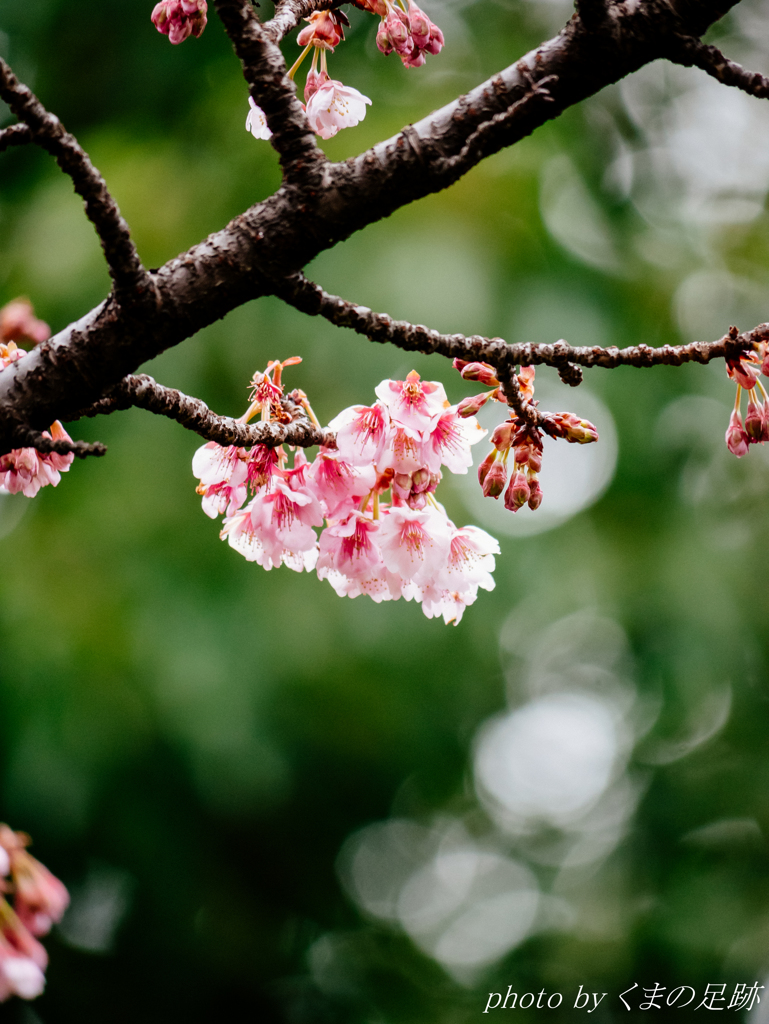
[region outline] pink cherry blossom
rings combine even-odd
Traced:
[[[321,579],[328,571],[333,570],[351,579],[364,579],[383,564],[378,542],[379,523],[366,517],[364,513],[355,510],[344,519],[326,527],[320,535],[318,567],[318,574]]]
[[[15,342],[26,340],[39,344],[48,339],[51,333],[48,325],[35,317],[32,303],[26,298],[17,298],[4,306],[0,311],[0,342]],[[20,358],[25,353],[21,350],[16,358]],[[0,343],[0,350],[5,346]],[[0,351],[0,361],[3,357]]]
[[[68,471],[74,458],[73,454],[42,453],[33,448],[14,449],[9,453],[0,457],[0,485],[10,493],[22,493],[28,497],[34,497],[41,487],[48,485],[57,486],[61,479],[60,473]],[[43,431],[43,437],[70,441],[71,439],[58,420],[51,426],[51,432]]]
[[[379,536],[382,558],[387,568],[404,580],[422,584],[428,583],[445,564],[450,552],[451,538],[450,524],[446,516],[432,508],[416,511],[406,506],[392,507],[383,513]]]
[[[736,408],[731,415],[725,438],[727,447],[731,453],[740,458],[747,454],[750,440],[744,428],[742,420],[739,412]]]
[[[365,118],[365,106],[371,104],[371,100],[352,87],[346,86],[337,80],[327,79],[313,94],[308,101],[306,111],[309,125],[322,139],[328,139],[336,135],[339,130],[356,125]]]
[[[268,140],[272,137],[272,133],[267,124],[266,117],[263,111],[255,102],[250,95],[248,98],[250,109],[247,116],[245,124],[246,130],[250,132],[256,139],[263,140]]]
[[[345,409],[332,420],[329,425],[337,434],[337,447],[342,457],[353,465],[378,464],[390,435],[390,424],[386,409],[380,402],[372,406],[356,406]]]
[[[453,474],[466,474],[473,461],[472,457],[471,446],[485,437],[487,433],[474,417],[459,417],[457,406],[452,406],[441,415],[429,435],[428,442],[425,446],[426,463],[433,472],[437,472],[440,465],[445,465]]]
[[[339,452],[321,449],[311,466],[308,478],[325,511],[326,517],[339,519],[353,509],[347,508],[342,512],[343,507],[350,503],[358,504],[373,489],[377,479],[377,471],[373,465],[354,466],[342,458]]]
[[[317,539],[312,527],[322,525],[323,517],[319,502],[309,491],[293,490],[282,479],[276,479],[270,491],[262,491],[242,510],[224,521],[222,536],[227,536],[229,544],[249,560],[256,561],[266,570],[284,564],[296,571],[311,570],[316,565]]]
[[[448,404],[444,388],[440,383],[435,382],[421,381],[420,376],[416,371],[410,371],[405,381],[385,380],[376,387],[375,392],[380,400],[386,407],[391,417],[397,424],[420,431],[431,430]]]
[[[247,493],[246,483],[248,475],[247,451],[235,446],[223,447],[214,442],[210,442],[197,450],[193,456],[192,467],[193,474],[201,480],[196,492],[202,496],[202,506],[204,511],[211,519],[225,513],[232,515],[245,501]]]

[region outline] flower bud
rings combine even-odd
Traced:
[[[401,474],[394,475],[392,482],[393,493],[397,496],[405,500],[410,494],[412,490],[412,479],[410,474]]]
[[[384,20],[382,20],[377,31],[376,38],[376,44],[379,50],[385,55],[391,54],[393,48],[392,40],[389,34]]]
[[[457,415],[461,418],[467,418],[476,414],[480,409],[490,398],[493,392],[480,393],[481,394],[463,399],[459,404],[457,408]]]
[[[506,508],[511,511],[515,512],[525,504],[530,499],[530,488],[525,473],[519,470],[512,475],[507,489],[505,495],[504,503]]]
[[[758,406],[754,401],[750,400],[748,406],[744,424],[744,428],[749,439],[749,443],[757,443],[762,440],[763,428],[763,417],[762,413],[763,409]]]
[[[479,483],[483,486],[486,477],[489,471],[496,460],[497,455],[496,450],[492,450],[480,464],[478,470],[478,477]]]
[[[430,35],[431,21],[413,0],[409,0],[409,21],[412,36],[416,45],[421,49],[425,48],[429,40]]]
[[[425,491],[429,488],[431,480],[431,475],[428,469],[423,468],[415,471],[412,475],[412,491],[416,493],[421,493]]]
[[[529,508],[534,511],[541,505],[543,494],[541,486],[536,475],[532,475],[529,480],[530,496],[528,500]]]
[[[743,457],[748,451],[749,440],[743,426],[739,411],[735,409],[732,412],[725,437],[727,447],[732,454],[739,458]]]
[[[464,365],[461,371],[462,378],[466,380],[476,380],[487,386],[494,387],[500,385],[496,375],[496,370],[488,364],[481,362],[472,362]]]
[[[392,8],[384,20],[384,24],[394,49],[399,53],[409,53],[411,49],[411,43],[408,25],[404,23],[405,15],[399,16],[403,13]]]
[[[483,483],[483,496],[498,498],[504,489],[507,476],[507,471],[504,465],[501,461],[494,461],[485,476]]]
[[[442,32],[435,23],[431,24],[429,41],[424,48],[425,51],[433,55],[438,54],[444,46],[445,40]]]
[[[491,440],[493,445],[501,452],[507,450],[512,446],[514,433],[516,428],[515,424],[508,420],[497,426],[493,432]]]
[[[598,433],[595,427],[588,420],[579,419],[576,415],[569,413],[555,413],[552,419],[556,426],[556,434],[571,443],[590,443],[598,440]]]

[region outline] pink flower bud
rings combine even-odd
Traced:
[[[748,451],[749,439],[743,427],[742,421],[739,413],[736,409],[732,411],[725,437],[727,447],[732,454],[739,458],[743,457]]]
[[[515,512],[528,502],[531,494],[529,485],[525,473],[519,470],[512,475],[507,489],[505,493],[504,503],[506,508],[511,511]]]
[[[442,31],[435,24],[431,24],[430,37],[428,42],[424,48],[427,52],[433,55],[437,55],[443,47],[445,42]]]
[[[534,511],[541,505],[543,494],[541,486],[537,477],[534,474],[529,480],[530,496],[528,500],[529,508]]]
[[[595,427],[587,420],[579,419],[576,415],[569,413],[557,413],[552,416],[551,421],[556,427],[554,433],[558,436],[565,438],[569,443],[590,443],[598,440],[598,433]]]
[[[206,26],[207,20],[207,5],[206,0],[160,0],[153,10],[151,20],[159,32],[168,35],[171,44],[178,44],[184,41],[191,34],[199,37]]]
[[[491,440],[493,445],[501,452],[507,450],[512,446],[514,433],[516,428],[515,424],[508,420],[497,426],[493,432]]]
[[[504,465],[501,461],[494,461],[485,476],[482,487],[484,496],[489,497],[498,498],[504,489],[507,477],[507,471]]]
[[[409,0],[409,21],[412,36],[416,45],[422,50],[429,41],[431,24],[431,21],[413,0]]]
[[[763,408],[760,408],[754,401],[750,400],[748,406],[744,424],[745,431],[748,436],[750,443],[757,443],[762,440],[763,428]]]
[[[429,470],[423,468],[416,471],[412,474],[412,490],[416,493],[421,493],[428,490],[431,482],[431,476]]]
[[[414,68],[422,66],[425,63],[426,59],[423,52],[414,43],[412,50],[409,52],[400,54],[403,65],[408,68]]]
[[[308,102],[314,94],[329,78],[328,74],[322,71],[320,72],[311,68],[307,75],[304,91],[305,102]]]
[[[396,9],[391,9],[384,21],[385,26],[394,49],[400,54],[404,53],[408,54],[412,47],[408,25],[405,21],[406,15]]]
[[[483,486],[487,475],[493,464],[495,463],[497,455],[496,450],[492,450],[480,464],[478,470],[478,479],[481,486]]]
[[[461,370],[461,375],[464,380],[476,380],[489,387],[495,387],[499,385],[499,381],[496,375],[496,370],[488,364],[481,362],[465,363]]]
[[[459,404],[457,408],[457,415],[461,418],[467,418],[475,415],[488,400],[492,396],[492,392],[481,393],[481,394],[463,399]]]
[[[393,48],[392,40],[388,32],[386,24],[384,20],[382,20],[377,31],[376,38],[376,44],[379,50],[385,55],[391,54]]]
[[[301,47],[306,47],[311,41],[317,48],[332,51],[344,38],[343,25],[334,11],[314,12],[307,20],[310,24],[301,31],[297,38],[297,44]]]

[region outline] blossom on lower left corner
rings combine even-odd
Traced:
[[[53,924],[60,921],[69,903],[69,895],[64,885],[43,865],[28,853],[29,837],[2,824],[0,829],[0,885],[5,893],[12,894],[13,906],[4,896],[0,896],[0,1003],[13,995],[32,1000],[42,993],[45,983],[44,973],[48,960],[47,953],[38,938],[48,933]]]

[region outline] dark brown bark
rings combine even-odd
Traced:
[[[697,38],[737,0],[634,0],[608,4],[600,25],[589,30],[577,15],[564,30],[476,89],[350,161],[334,165],[325,159],[307,126],[292,84],[282,77],[285,65],[274,42],[291,20],[320,6],[291,0],[266,27],[260,26],[247,0],[215,0],[215,5],[241,59],[253,95],[274,128],[286,179],[280,190],[151,275],[155,300],[140,311],[113,294],[94,310],[0,374],[0,451],[8,451],[21,424],[40,431],[57,418],[66,421],[81,408],[92,405],[145,362],[248,300],[281,290],[279,279],[297,272],[320,252],[404,205],[448,186],[485,157],[516,142],[564,110],[655,59],[669,55],[683,36]],[[582,350],[551,346],[521,346],[504,357],[530,363],[550,362],[576,381],[567,365],[648,365],[714,358],[724,340],[712,347],[697,344],[679,349],[638,349],[626,360],[615,350]],[[26,108],[18,105],[17,115],[24,118]]]

